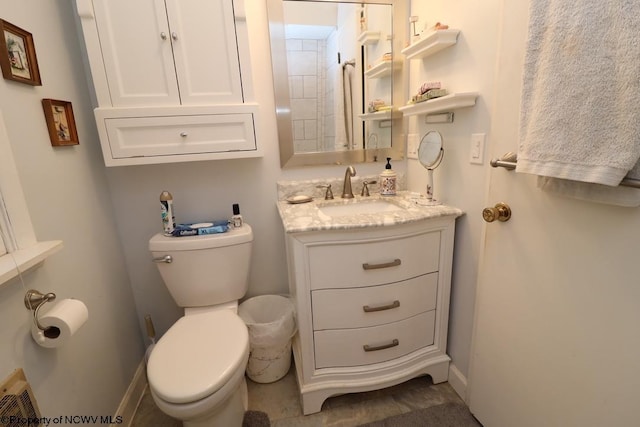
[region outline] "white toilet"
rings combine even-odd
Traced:
[[[185,309],[185,314],[163,335],[154,348],[148,361],[147,374],[151,393],[156,404],[164,413],[181,420],[186,427],[223,426],[241,426],[248,401],[245,374],[249,353],[249,339],[247,327],[237,314],[238,301],[247,291],[250,259],[253,236],[251,227],[245,223],[242,227],[230,229],[227,233],[185,237],[167,237],[159,233],[150,239],[149,246],[164,281],[175,302]]]

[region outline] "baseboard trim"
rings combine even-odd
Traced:
[[[124,426],[129,427],[131,424],[138,406],[144,394],[147,385],[146,370],[146,364],[144,358],[138,366],[133,378],[124,395],[114,417],[115,423],[110,424],[110,427],[120,427]]]
[[[467,379],[457,368],[454,364],[449,364],[449,374],[448,381],[456,393],[467,403]]]

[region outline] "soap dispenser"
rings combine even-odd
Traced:
[[[380,194],[384,196],[395,195],[396,193],[397,175],[395,171],[393,171],[390,162],[391,158],[389,157],[386,164],[385,169],[380,175]]]

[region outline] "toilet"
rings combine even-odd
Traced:
[[[182,421],[185,427],[225,426],[241,426],[248,402],[245,372],[249,355],[249,338],[246,325],[237,314],[238,300],[244,296],[247,290],[253,235],[251,227],[246,224],[238,228],[232,228],[225,233],[184,237],[172,237],[156,234],[149,240],[149,247],[164,282],[175,302],[184,309],[184,314],[157,342],[148,360],[147,375],[151,394],[158,408],[167,414]]]

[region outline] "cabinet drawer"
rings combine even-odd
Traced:
[[[428,273],[438,271],[439,257],[440,231],[386,240],[375,240],[346,243],[310,246],[309,253],[310,284],[312,289],[342,288],[349,287],[360,287],[385,284],[400,281]]]
[[[358,366],[382,362],[403,356],[419,349],[433,344],[435,321],[435,309],[404,320],[374,327],[364,328],[318,331],[314,332],[315,348],[315,368],[341,367]],[[369,350],[364,350],[367,345]]]
[[[253,118],[252,114],[217,114],[213,115],[135,117],[121,118],[105,118],[105,126],[113,158],[146,157],[188,154],[193,154],[256,150]]]
[[[387,285],[347,289],[329,289],[312,291],[312,304],[313,326],[314,330],[368,327],[398,321],[436,308],[436,301],[438,273],[431,273],[426,275]]]

